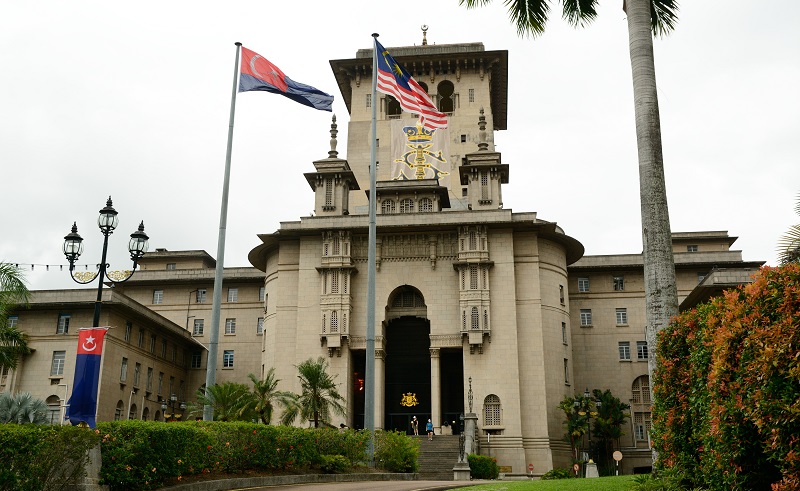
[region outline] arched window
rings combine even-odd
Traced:
[[[400,104],[393,96],[387,94],[386,99],[386,114],[388,117],[395,116],[399,116],[402,112]]]
[[[438,94],[438,107],[441,112],[450,113],[454,111],[455,104],[454,103],[454,86],[452,82],[445,80],[438,84],[437,88]]]
[[[135,419],[136,419],[137,409],[137,408],[136,404],[132,404],[129,412],[128,419],[132,420]]]
[[[634,380],[632,387],[632,402],[635,404],[650,404],[651,402],[650,394],[649,377],[648,375],[642,375]]]
[[[48,423],[52,425],[56,425],[60,424],[60,418],[61,406],[59,397],[55,395],[52,395],[46,399],[46,403],[48,408]]]
[[[147,421],[149,417],[149,408],[145,407],[143,410],[142,415],[142,419],[143,421]]]
[[[475,330],[480,328],[479,323],[479,312],[477,307],[472,307],[471,314],[471,329]]]
[[[433,210],[433,203],[431,199],[429,198],[422,198],[419,202],[419,211],[422,212],[432,212]]]
[[[414,211],[414,203],[412,199],[407,198],[400,200],[400,213],[413,213]]]
[[[332,311],[331,314],[331,333],[338,333],[338,311]]]
[[[484,400],[484,426],[497,426],[501,425],[501,405],[499,397],[493,394],[489,394]]]
[[[114,420],[121,420],[124,408],[124,404],[122,400],[119,400],[116,406]]]
[[[392,308],[420,308],[425,306],[423,297],[416,290],[406,289],[396,294],[392,301]]]
[[[156,410],[155,414],[154,415],[154,421],[161,421],[161,414],[160,410]]]
[[[381,204],[381,210],[382,214],[390,214],[395,213],[395,202],[390,199],[386,199],[388,200],[384,200]]]
[[[418,84],[424,89],[426,93],[429,93],[428,85],[424,82],[422,82],[418,81]],[[416,80],[416,77],[415,78]]]

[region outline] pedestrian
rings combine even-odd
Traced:
[[[429,441],[432,441],[432,437],[434,433],[433,425],[431,419],[428,419],[428,421],[426,425],[426,430],[428,434]]]
[[[414,436],[419,436],[418,431],[418,421],[416,417],[417,416],[413,416],[411,423],[412,428]]]

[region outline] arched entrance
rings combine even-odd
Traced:
[[[412,434],[411,423],[412,417],[416,416],[419,422],[420,430],[424,434],[424,426],[431,413],[430,325],[423,296],[416,288],[406,285],[395,290],[390,297],[386,310],[385,333],[386,346],[385,363],[385,374],[384,427],[389,430],[397,430]]]

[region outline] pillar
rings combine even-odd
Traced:
[[[375,396],[376,400],[374,404],[374,414],[375,428],[376,430],[385,428],[384,414],[385,396],[385,351],[382,349],[375,349]]]
[[[431,419],[434,426],[439,428],[438,434],[441,434],[441,392],[440,369],[440,348],[430,348],[431,366]]]

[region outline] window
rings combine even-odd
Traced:
[[[129,411],[128,419],[131,420],[136,419],[137,408],[136,404],[132,404]]]
[[[238,302],[238,288],[229,288],[228,290],[227,301],[230,302]]]
[[[466,134],[462,134],[461,133],[460,138],[461,143],[466,143],[467,139],[467,135]]]
[[[164,291],[162,290],[154,290],[153,293],[153,299],[152,303],[155,304],[161,304],[163,303],[163,299]]]
[[[177,361],[177,343],[175,344],[173,344],[172,349],[171,360],[173,363]]]
[[[646,375],[642,375],[634,380],[632,387],[632,402],[635,404],[651,404],[649,381],[649,377]]]
[[[501,425],[501,406],[499,396],[490,393],[484,400],[484,425],[496,426]]]
[[[648,346],[646,341],[637,341],[637,360],[648,360],[649,356]]]
[[[116,406],[114,418],[115,422],[122,419],[122,414],[124,406],[122,400],[119,400]]]
[[[480,328],[479,323],[479,315],[478,308],[476,307],[472,307],[471,312],[471,329],[475,330]]]
[[[624,361],[631,361],[630,342],[624,341],[626,342],[619,342],[618,344],[619,356],[619,360]]]
[[[141,327],[138,333],[137,345],[140,349],[141,348],[143,347],[144,331]]]
[[[578,278],[578,292],[589,292],[589,278]]]
[[[162,394],[163,384],[164,374],[163,372],[159,372],[158,381],[157,392],[158,394]]]
[[[391,214],[395,213],[395,204],[393,200],[389,199],[385,200],[381,203],[381,213],[384,214]]]
[[[177,268],[177,267],[176,263],[167,263],[166,266],[166,270],[176,270]]]
[[[192,353],[191,358],[191,363],[190,367],[193,368],[201,368],[202,357],[202,353],[198,351]]]
[[[265,301],[266,296],[265,295],[265,287],[263,286],[261,286],[259,290],[259,301]]]
[[[393,96],[387,95],[385,99],[386,101],[386,115],[390,117],[393,116],[399,117],[401,113],[401,108],[400,104]],[[393,117],[389,119],[394,119]]]
[[[56,376],[63,375],[66,353],[66,351],[54,351],[52,357],[51,369],[50,376]]]
[[[698,252],[698,246],[696,245],[687,245],[687,252]]]
[[[169,379],[168,395],[169,394],[173,394],[174,392],[174,385],[175,377],[173,376],[172,375]]]
[[[136,362],[134,372],[134,380],[133,384],[135,388],[139,386],[141,369],[141,364]]]
[[[147,371],[146,388],[147,392],[152,390],[153,376],[153,369],[152,367],[148,367]]]
[[[634,412],[634,432],[636,441],[647,441],[651,426],[651,412]]]
[[[563,285],[559,285],[559,293],[560,303],[561,305],[565,305],[564,287]]]
[[[365,104],[366,108],[371,108],[372,104],[372,102],[371,98],[372,94],[370,93],[368,94],[366,94],[366,99]]]
[[[454,85],[451,81],[444,80],[438,84],[437,88],[438,94],[438,108],[441,112],[448,113],[453,113],[455,105],[454,100]]]
[[[628,324],[627,309],[625,308],[617,308],[615,309],[616,315],[616,325],[621,326],[626,325]]]
[[[257,320],[257,335],[262,335],[264,330],[264,318],[260,316]]]
[[[195,336],[202,336],[204,331],[204,319],[195,319],[194,322],[192,335]]]
[[[470,290],[476,290],[479,288],[478,283],[478,265],[470,265],[469,269],[470,279]]]
[[[18,316],[14,315],[7,317],[7,324],[9,328],[16,328],[18,324]]]
[[[563,360],[564,366],[564,380],[565,384],[569,384],[569,364],[568,359],[564,358]]]
[[[432,212],[433,210],[433,203],[431,199],[429,198],[421,198],[418,205],[419,207],[419,211],[422,212]]]
[[[581,326],[591,326],[592,324],[592,313],[591,309],[580,309],[580,318]]]
[[[563,344],[566,345],[568,344],[567,332],[566,323],[562,321],[561,325],[562,337]]]
[[[150,353],[155,353],[156,340],[156,336],[154,333],[150,338],[150,342],[149,349]]]
[[[233,368],[234,366],[234,350],[224,350],[223,355],[223,368]]]
[[[60,425],[61,401],[58,396],[52,395],[46,399],[47,409],[47,424],[54,425]]]
[[[161,357],[165,359],[166,359],[167,355],[167,343],[166,339],[162,339],[161,348]]]
[[[624,289],[624,276],[614,276],[613,279],[613,287],[614,291],[623,291]]]
[[[401,200],[400,201],[400,213],[413,213],[414,211],[414,203],[412,199],[406,198]]]
[[[225,324],[225,334],[228,335],[232,335],[236,334],[236,319],[234,318],[227,318]]]
[[[124,383],[127,379],[128,359],[125,357],[123,357],[122,360],[120,375],[120,382]]]
[[[196,292],[196,303],[205,303],[206,301],[207,290],[205,289],[198,289]]]
[[[58,320],[57,330],[56,334],[67,334],[69,329],[69,325],[71,317],[71,315],[67,314],[60,314]]]
[[[124,339],[126,342],[130,342],[131,335],[132,329],[132,322],[128,321],[126,323]]]
[[[475,90],[474,88],[470,88],[469,90],[468,88],[468,94],[469,102],[475,102]]]

